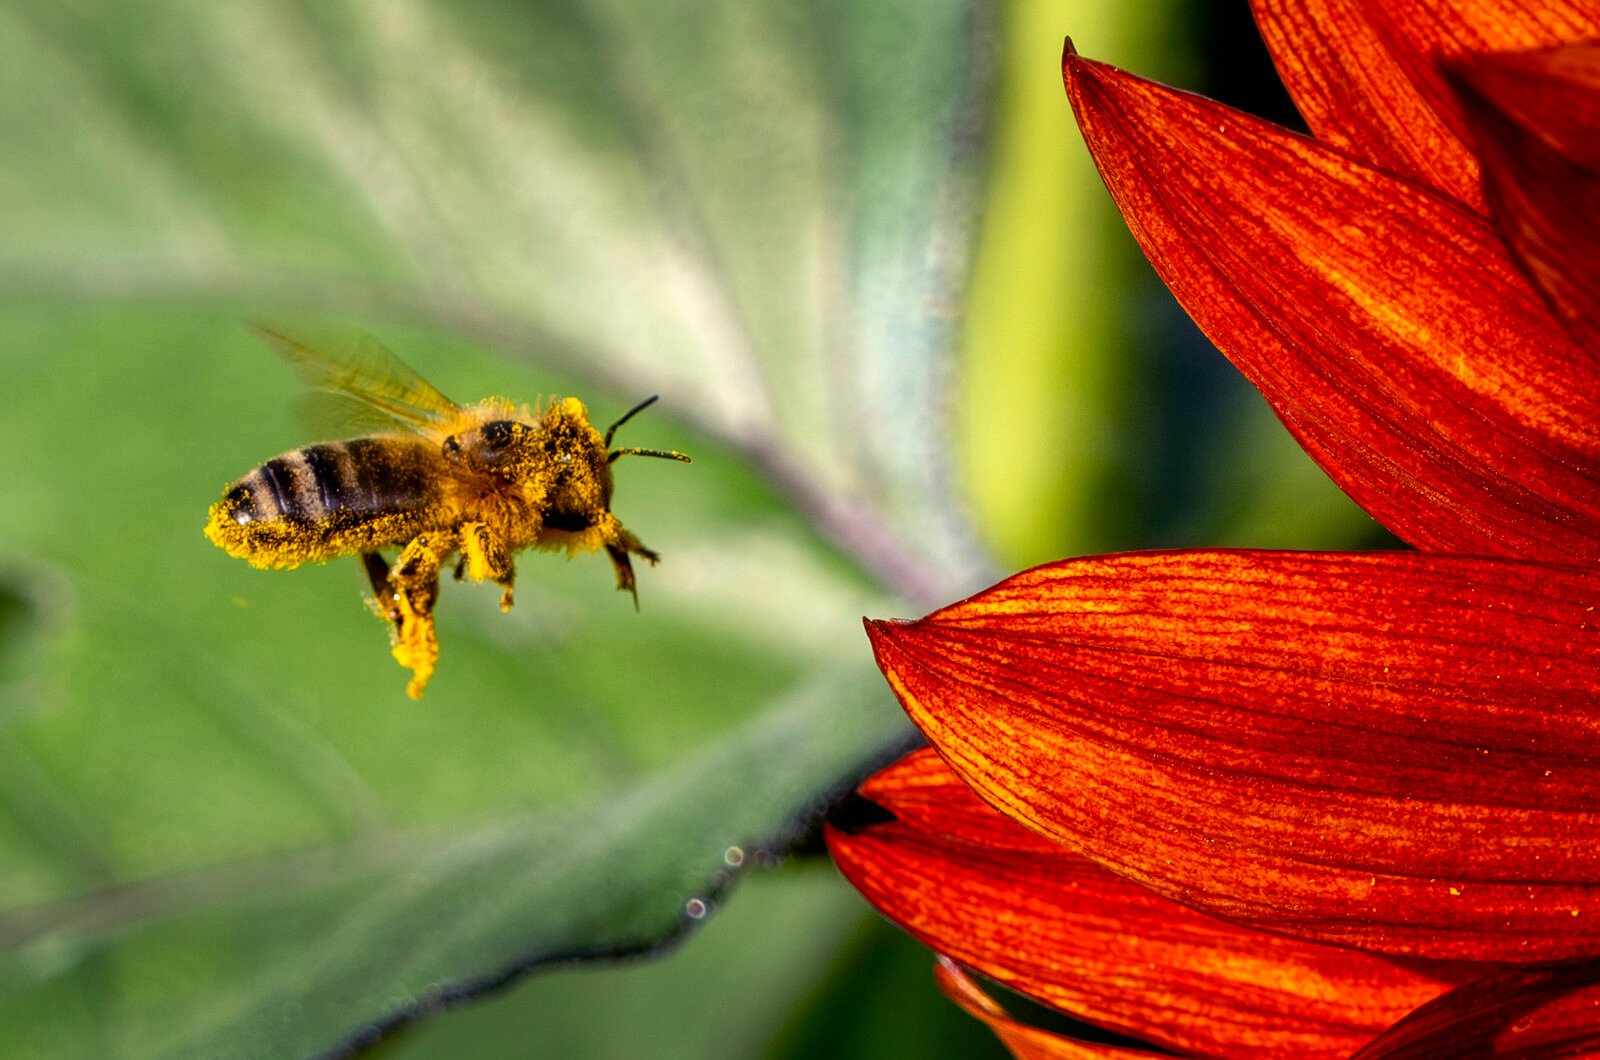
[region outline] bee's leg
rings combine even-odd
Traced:
[[[607,512],[603,521],[598,524],[606,550],[616,571],[619,590],[632,593],[636,611],[638,607],[638,597],[635,578],[629,554],[637,555],[653,565],[659,561],[659,555],[644,546],[636,537],[626,530],[614,516]]]
[[[636,611],[639,609],[639,604],[635,578],[628,552],[623,548],[608,544],[605,547],[616,571],[619,590],[631,592]]]
[[[503,588],[501,606],[503,611],[509,611],[513,602],[514,563],[510,553],[484,523],[470,522],[463,525],[460,530],[462,558],[469,576],[476,581],[491,580]]]
[[[439,575],[444,562],[456,545],[456,535],[447,533],[420,534],[406,546],[389,573],[389,586],[399,614],[393,653],[398,662],[414,673],[406,691],[413,698],[420,698],[435,668],[438,656],[438,644],[432,613],[439,593]]]
[[[401,620],[401,613],[389,581],[390,569],[388,564],[380,554],[375,552],[361,553],[361,559],[373,593],[373,603],[379,615],[398,627]]]

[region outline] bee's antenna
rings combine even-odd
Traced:
[[[641,448],[619,448],[608,453],[608,464],[625,455],[640,455],[677,460],[686,463],[691,463],[691,458],[681,452]],[[638,413],[647,408],[659,399],[659,395],[652,395],[629,410],[608,428],[604,436],[604,444],[609,448],[617,429]]]
[[[653,395],[640,402],[624,414],[614,423],[608,429],[604,436],[604,445],[609,448],[617,429],[637,414],[659,400],[659,395]]]
[[[680,452],[641,448],[622,448],[609,452],[608,464],[625,455],[639,455],[670,459],[686,463],[693,462],[689,456]]]

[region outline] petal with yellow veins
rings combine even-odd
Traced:
[[[1205,333],[1261,391],[1304,448],[1366,510],[1414,546],[1431,550],[1574,562],[1600,560],[1600,389],[1592,385],[1600,352],[1576,345],[1486,220],[1449,200],[1343,153],[1214,103],[1079,57],[1069,50],[1064,63],[1068,88],[1085,140],[1120,210],[1154,267]]]
[[[933,751],[925,749],[869,778],[859,791],[874,812],[843,815],[827,833],[829,848],[842,873],[879,910],[934,949],[1024,995],[1088,1022],[1158,1046],[1214,1056],[1344,1057],[1408,1012],[1461,980],[1460,965],[1424,971],[1368,954],[1253,931],[1186,908],[1080,857],[985,805]]]
[[[1469,127],[1459,99],[1445,85],[1441,64],[1465,54],[1528,49],[1600,37],[1600,8],[1583,0],[1277,0],[1251,0],[1257,22],[1288,91],[1314,134],[1378,166],[1419,180],[1476,209],[1484,208]]]
[[[1578,960],[1600,954],[1600,569],[1428,554],[1192,551],[1096,557],[1044,565],[915,622],[868,623],[878,664],[909,715],[955,770],[990,805],[1064,847],[1192,908],[1261,930],[1404,956],[1509,963]]]

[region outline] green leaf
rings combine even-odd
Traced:
[[[386,1060],[439,1060],[520,1052],[578,1060],[605,1060],[621,1056],[647,1056],[655,1060],[703,1060],[707,1057],[768,1055],[796,1000],[831,973],[834,954],[850,943],[868,918],[879,920],[827,862],[819,861],[792,869],[760,873],[740,883],[737,896],[685,944],[651,960],[614,965],[588,963],[529,977],[512,989],[474,1006],[414,1026],[382,1054]],[[912,982],[923,987],[925,1007],[932,1015],[962,1016],[939,995],[928,972],[929,957],[923,949],[905,965]],[[901,936],[906,949],[918,949],[910,939]],[[897,1022],[885,1011],[884,1023]]]
[[[0,676],[29,693],[8,699],[1,734],[0,1020],[23,1055],[292,1055],[312,1053],[524,969],[562,958],[650,948],[716,907],[733,877],[823,795],[904,733],[857,633],[859,614],[891,607],[836,560],[737,462],[661,423],[637,425],[641,440],[694,450],[695,466],[642,461],[620,470],[616,509],[665,559],[641,574],[641,613],[613,589],[607,563],[525,555],[517,608],[502,616],[484,586],[446,584],[441,609],[442,666],[423,703],[408,702],[381,623],[366,613],[353,560],[288,572],[259,572],[211,548],[198,533],[206,505],[243,466],[294,441],[282,409],[291,384],[227,315],[125,310],[0,313],[0,331],[31,352],[0,402],[0,446],[47,457],[21,463],[0,487],[0,551],[28,556],[37,574],[0,598]],[[455,393],[549,391],[555,383],[414,334],[390,342]]]
[[[965,3],[421,3],[63,4],[26,1],[0,12],[0,217],[9,235],[0,250],[0,446],[29,456],[0,482],[0,554],[22,573],[3,631],[0,765],[0,1023],[21,1055],[301,1055],[349,1044],[525,970],[563,959],[650,949],[716,908],[740,868],[772,856],[825,795],[905,736],[858,633],[860,614],[910,610],[860,576],[924,601],[968,587],[980,569],[943,476],[939,411],[949,316],[927,312],[957,288],[975,157],[953,135],[974,86]],[[352,561],[288,572],[259,572],[211,548],[198,533],[206,505],[257,461],[305,442],[285,415],[293,387],[236,321],[310,312],[372,328],[450,395],[580,393],[601,420],[658,391],[663,405],[629,427],[632,443],[690,450],[695,465],[619,464],[616,511],[664,560],[641,574],[638,615],[595,558],[523,557],[516,609],[502,616],[484,587],[445,585],[441,667],[422,704],[409,703]]]

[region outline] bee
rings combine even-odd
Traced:
[[[412,673],[407,692],[420,699],[437,663],[439,651],[433,615],[441,571],[455,558],[455,577],[491,581],[502,589],[501,610],[513,606],[514,554],[529,546],[575,553],[604,549],[616,571],[618,587],[638,599],[631,555],[653,564],[659,559],[611,513],[612,463],[626,454],[690,461],[682,452],[610,446],[617,429],[656,400],[654,396],[633,407],[601,434],[592,426],[585,405],[574,397],[552,398],[538,410],[495,397],[466,406],[455,404],[385,348],[366,338],[330,353],[266,328],[252,327],[312,391],[311,399],[345,423],[367,428],[364,435],[311,445],[272,457],[229,486],[210,510],[204,533],[217,546],[257,567],[287,569],[349,555],[360,556],[373,593],[375,611],[390,624],[394,658]],[[385,548],[399,549],[392,566],[381,554]]]

